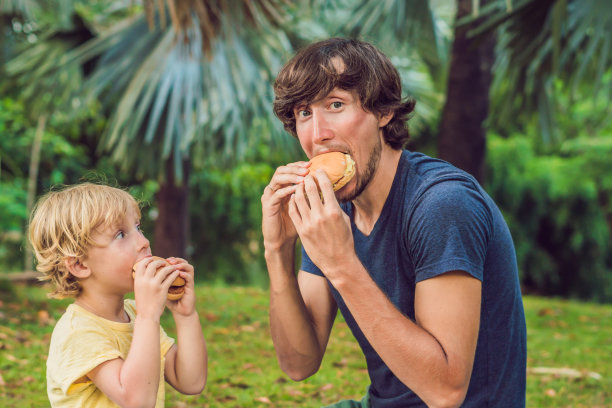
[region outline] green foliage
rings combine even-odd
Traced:
[[[27,114],[22,102],[6,97],[0,101],[0,165],[0,266],[4,271],[23,270],[23,252],[26,236],[26,226],[29,215],[26,207],[31,148],[36,129]],[[35,189],[39,195],[47,191],[54,185],[75,183],[84,177],[94,168],[99,172],[113,172],[112,168],[103,160],[98,160],[95,156],[95,137],[91,136],[103,126],[104,120],[99,117],[99,112],[92,110],[74,120],[70,119],[69,114],[58,113],[50,119],[43,135],[39,169],[39,178]]]
[[[209,352],[209,382],[201,396],[184,396],[167,386],[166,407],[277,407],[320,407],[346,398],[357,399],[364,395],[368,380],[364,358],[348,327],[340,316],[336,320],[322,365],[318,373],[302,382],[293,382],[279,369],[269,332],[268,307],[268,292],[259,288],[210,286],[196,283],[197,306]],[[612,318],[612,306],[527,296],[524,300],[528,330],[527,407],[569,407],[584,408],[611,406],[612,400],[611,355],[608,351],[612,330],[609,322]],[[0,397],[3,407],[12,408],[48,406],[45,385],[45,360],[53,327],[70,301],[46,300],[43,286],[0,285],[0,301],[3,306],[0,312],[0,364],[4,385],[0,385]],[[576,370],[577,377],[537,374],[537,367],[568,368]],[[176,335],[171,315],[167,312],[162,315],[161,324],[172,337]],[[591,372],[601,375],[599,380],[589,377]]]
[[[612,138],[601,139],[598,144],[592,140],[576,139],[564,145],[563,154],[538,155],[534,149],[532,139],[516,136],[506,139],[490,135],[488,153],[488,178],[487,189],[504,213],[514,238],[522,281],[526,288],[540,293],[596,299],[602,301],[612,301],[612,254],[610,240],[612,225],[612,215],[610,204],[612,197],[612,163],[605,158],[612,157]]]
[[[193,175],[190,181],[192,187],[190,201],[191,224],[192,256],[197,267],[198,277],[208,280],[230,283],[247,283],[263,285],[267,282],[267,275],[263,258],[261,227],[261,195],[265,186],[269,181],[275,168],[263,161],[257,164],[241,163],[231,170],[211,168]]]

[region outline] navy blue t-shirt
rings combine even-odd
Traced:
[[[479,334],[471,380],[463,407],[524,407],[526,374],[526,327],[514,247],[509,230],[498,208],[473,177],[446,162],[415,152],[403,151],[391,189],[378,220],[368,237],[361,233],[355,225],[352,204],[343,202],[342,208],[350,216],[356,252],[362,263],[378,286],[402,313],[415,321],[414,296],[416,283],[453,270],[465,271],[482,282],[482,296]],[[333,295],[346,321],[364,352],[371,382],[370,397],[373,408],[426,406],[419,397],[402,383],[389,369],[371,346],[356,323],[339,293],[330,285]],[[303,250],[301,270],[323,276]]]

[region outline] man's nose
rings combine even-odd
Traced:
[[[333,139],[334,135],[332,130],[330,128],[329,123],[324,113],[314,110],[312,116],[313,114],[313,139],[314,143],[319,144],[323,143],[329,140]]]

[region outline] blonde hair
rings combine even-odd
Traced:
[[[96,230],[114,226],[122,222],[129,209],[133,209],[139,218],[141,216],[139,204],[127,191],[105,185],[90,183],[83,183],[48,192],[40,198],[33,209],[29,224],[29,238],[37,260],[37,270],[44,275],[39,280],[50,281],[55,289],[47,296],[55,298],[77,297],[81,292],[79,280],[66,269],[65,260],[71,257],[82,260],[87,257],[88,249],[98,245],[92,237]]]

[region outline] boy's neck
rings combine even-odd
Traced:
[[[111,321],[122,323],[129,323],[130,319],[124,308],[124,300],[122,296],[118,298],[116,297],[90,296],[86,293],[82,293],[79,297],[76,298],[75,303],[86,310],[98,316]]]

